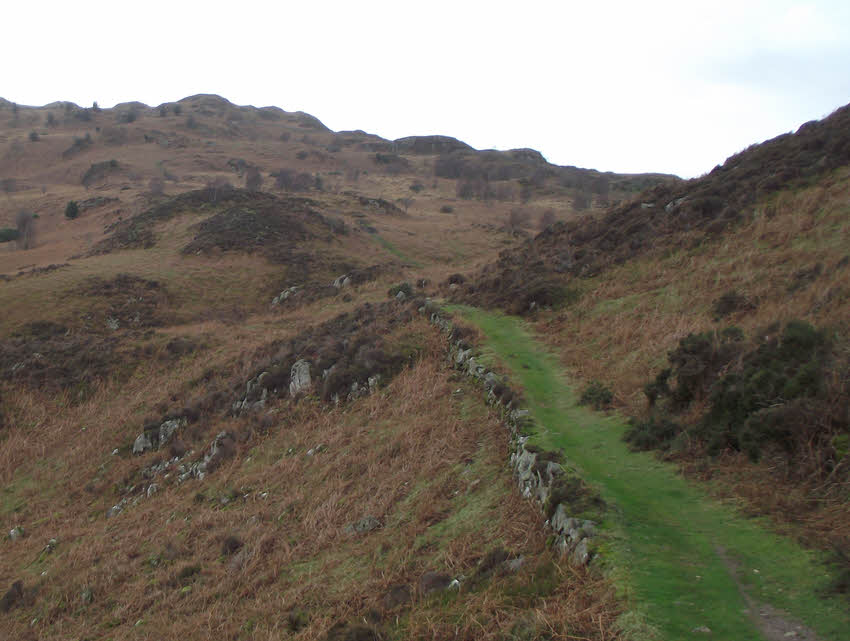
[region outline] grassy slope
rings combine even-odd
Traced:
[[[662,631],[665,638],[680,639],[689,636],[693,628],[707,624],[716,639],[744,639],[758,636],[743,610],[746,605],[716,548],[721,547],[741,564],[741,579],[756,600],[771,603],[807,623],[826,639],[844,639],[850,620],[838,602],[821,600],[814,593],[826,578],[813,553],[805,551],[789,540],[770,533],[756,521],[744,519],[731,508],[706,497],[703,491],[678,476],[672,466],[659,462],[649,455],[631,453],[620,439],[624,426],[619,417],[599,415],[576,405],[576,398],[560,373],[560,367],[515,318],[464,308],[464,316],[485,332],[492,355],[503,361],[522,385],[534,414],[545,429],[535,436],[543,445],[560,447],[614,506],[612,527],[621,537],[608,553],[632,591],[639,608],[644,610],[648,620]]]

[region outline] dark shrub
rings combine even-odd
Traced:
[[[76,201],[70,200],[66,205],[65,212],[65,217],[69,219],[74,219],[78,217],[79,213],[79,206]]]
[[[610,389],[598,381],[592,381],[583,391],[579,401],[579,405],[589,405],[598,411],[609,408],[613,399],[613,395]]]
[[[734,290],[729,290],[713,303],[712,312],[716,321],[735,312],[752,310],[756,307],[749,299]]]
[[[747,346],[740,328],[730,327],[719,333],[690,334],[668,355],[672,367],[661,372],[644,390],[651,406],[657,411],[648,421],[634,422],[625,439],[639,449],[666,449],[680,429],[667,415],[688,410],[694,401],[707,400],[707,408],[702,418],[686,431],[704,445],[709,454],[717,454],[728,449],[742,451],[755,460],[768,451],[789,459],[801,453],[807,456],[816,451],[819,464],[842,457],[834,446],[835,434],[848,431],[847,416],[834,397],[830,400],[825,383],[826,373],[833,368],[831,342],[825,333],[802,321],[791,321],[781,330],[776,327],[759,332],[760,340]]]
[[[443,213],[449,214],[454,212],[454,208],[450,205],[444,205],[440,208],[440,212]]]
[[[409,283],[405,282],[399,284],[392,287],[388,290],[388,296],[392,298],[396,297],[400,291],[407,297],[413,296],[413,289]]]
[[[242,548],[244,544],[240,539],[232,535],[228,535],[224,540],[222,544],[222,555],[229,556],[235,553]]]
[[[663,417],[652,416],[647,421],[640,421],[633,419],[629,420],[630,427],[623,436],[624,440],[636,450],[642,451],[655,449],[668,450],[673,439],[682,431],[681,426]]]

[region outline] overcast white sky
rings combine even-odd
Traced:
[[[41,0],[3,5],[0,50],[0,96],[22,104],[40,105],[59,100],[106,106],[137,99],[152,106],[198,93],[217,93],[238,104],[269,105],[311,113],[334,130],[361,129],[389,138],[418,134],[449,134],[480,148],[534,147],[552,162],[621,172],[662,171],[689,177],[705,173],[741,148],[793,129],[850,101],[850,1],[718,0],[691,2],[679,0],[605,1],[373,1],[183,2],[175,0],[57,2]]]

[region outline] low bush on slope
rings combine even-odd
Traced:
[[[850,388],[847,381],[848,363],[841,361],[829,333],[799,321],[790,321],[783,327],[770,327],[747,342],[738,328],[687,335],[668,356],[670,367],[661,371],[644,389],[652,410],[646,421],[635,421],[625,438],[638,449],[670,449],[696,439],[713,456],[728,449],[744,452],[753,460],[768,456],[784,460],[788,470],[803,479],[811,475],[826,477],[834,472],[847,454],[846,442],[850,436],[848,413],[850,406]],[[681,427],[672,421],[687,415]],[[694,408],[703,408],[695,421]]]

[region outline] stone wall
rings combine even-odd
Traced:
[[[575,472],[562,464],[563,458],[561,452],[547,452],[529,443],[529,433],[534,429],[534,422],[529,410],[522,408],[520,397],[507,386],[503,378],[483,365],[475,354],[475,349],[446,315],[431,304],[425,304],[419,312],[430,314],[430,321],[446,335],[448,346],[448,358],[453,367],[475,381],[482,389],[488,404],[497,409],[510,436],[513,451],[510,458],[510,464],[522,496],[537,501],[547,518],[546,526],[552,530],[551,542],[554,549],[575,565],[587,565],[594,556],[594,539],[597,535],[597,526],[594,521],[584,518],[576,518],[577,508],[591,506],[598,512],[604,504],[596,493],[583,482]]]

